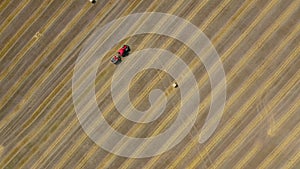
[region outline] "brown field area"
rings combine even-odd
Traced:
[[[15,169],[23,168],[30,169],[41,168],[100,169],[104,168],[139,169],[153,168],[160,169],[207,169],[266,169],[300,169],[300,0],[121,0],[99,0],[95,5],[86,0],[0,0],[0,168]],[[118,132],[133,137],[145,138],[163,133],[174,121],[181,98],[179,92],[181,85],[176,90],[171,87],[172,77],[166,72],[154,68],[139,72],[124,91],[128,93],[136,108],[142,111],[147,110],[150,106],[148,99],[149,91],[159,88],[167,93],[167,103],[164,111],[158,119],[148,124],[138,124],[123,117],[114,106],[110,89],[112,76],[117,66],[123,66],[110,63],[110,58],[122,44],[129,44],[133,52],[148,48],[160,48],[179,55],[191,69],[196,79],[201,97],[199,111],[194,125],[186,137],[171,149],[159,155],[145,158],[130,158],[116,155],[105,150],[96,144],[84,131],[77,117],[72,97],[72,78],[76,61],[86,41],[95,30],[120,17],[139,12],[160,12],[176,15],[197,26],[208,37],[218,53],[223,64],[226,76],[226,102],[222,118],[216,130],[203,145],[198,142],[200,133],[210,108],[211,90],[208,74],[201,61],[194,60],[195,54],[183,44],[170,37],[153,34],[144,34],[128,37],[113,48],[105,55],[97,73],[95,85],[98,106],[109,124]],[[105,35],[109,37],[113,31],[123,25],[114,24]],[[136,145],[136,152],[142,151],[146,145]],[[174,135],[180,135],[180,131]]]

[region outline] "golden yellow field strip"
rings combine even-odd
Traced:
[[[258,167],[259,168],[264,169],[269,167],[280,154],[281,153],[288,147],[290,143],[297,139],[299,139],[300,129],[300,124],[298,123],[293,130],[289,133],[288,133],[286,138],[270,153]]]
[[[185,152],[187,153],[189,150],[191,150],[192,147],[192,144],[189,145],[189,147],[187,149],[185,149]],[[184,154],[181,154],[181,158],[183,158],[184,157]],[[236,67],[240,67],[240,65],[239,64],[236,64],[237,65]],[[227,75],[229,76],[229,75],[231,75],[232,78],[232,73],[228,75],[228,74]],[[264,37],[262,37],[263,39]],[[241,116],[242,118],[243,116]],[[223,135],[224,137],[225,135]],[[178,161],[179,162],[180,160]],[[229,101],[230,101],[231,99]],[[215,142],[217,142],[215,141]],[[265,8],[266,9],[266,8]],[[274,24],[273,25],[274,25]],[[272,26],[273,27],[273,26]],[[273,29],[274,29],[274,28]],[[268,33],[269,34],[269,33]],[[243,60],[243,59],[242,59]],[[226,107],[225,107],[226,108]],[[213,146],[212,146],[213,147]],[[176,163],[175,164],[176,164]]]
[[[257,153],[258,152],[263,148],[263,144],[258,142],[255,142],[253,146],[252,145],[251,149],[245,156],[241,157],[241,158],[236,164],[233,168],[234,169],[240,169],[245,168],[245,164],[246,166],[247,164]]]
[[[16,43],[29,28],[43,13],[50,5],[54,0],[46,0],[48,1],[43,1],[43,3],[39,7],[26,21],[18,30],[14,35],[14,36],[10,38],[3,48],[1,49],[0,54],[1,56],[5,56],[7,53]],[[10,69],[6,69],[2,74],[1,73],[0,80],[2,80],[2,77],[6,77],[8,73],[12,70],[13,67],[10,67]]]
[[[18,4],[18,5],[10,14],[6,19],[6,20],[1,23],[0,26],[0,37],[3,32],[10,24],[15,18],[16,17],[19,15],[23,8],[24,10],[25,6],[26,8],[27,6],[30,1],[31,0],[24,0],[19,3]]]

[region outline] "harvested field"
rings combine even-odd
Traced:
[[[0,168],[73,168],[103,169],[128,168],[132,169],[151,168],[190,168],[251,169],[258,168],[281,169],[300,169],[300,4],[300,0],[185,0],[143,0],[120,0],[99,0],[95,5],[86,0],[55,1],[51,0],[23,0],[17,1],[1,0],[0,5]],[[188,65],[195,77],[201,98],[195,123],[187,136],[174,147],[160,155],[144,158],[132,158],[120,156],[105,150],[96,144],[84,131],[77,117],[72,96],[72,79],[77,60],[87,43],[97,30],[115,19],[135,13],[160,12],[178,16],[192,23],[206,35],[218,53],[224,67],[226,78],[226,102],[222,118],[215,132],[205,143],[199,144],[199,135],[209,111],[212,98],[212,91],[206,67],[185,44],[173,38],[150,33],[131,36],[123,40],[108,51],[99,65],[95,81],[96,101],[106,121],[118,132],[131,137],[145,138],[161,134],[170,127],[178,115],[178,108],[181,104],[180,85],[175,89],[171,87],[174,78],[164,71],[152,68],[138,73],[132,80],[129,87],[124,89],[119,95],[122,103],[124,93],[128,93],[133,104],[139,111],[145,111],[151,107],[148,97],[151,90],[158,89],[165,91],[167,103],[161,116],[149,123],[136,123],[127,119],[117,111],[111,93],[112,77],[117,68],[129,62],[134,52],[149,48],[165,49],[177,55]],[[129,44],[133,51],[118,65],[111,64],[109,60],[122,44]],[[113,37],[115,32],[122,27],[122,23],[112,25],[105,34],[106,38]],[[137,145],[134,153],[141,153],[147,144]],[[134,31],[138,25],[130,25],[129,31]],[[177,137],[182,131],[177,131],[172,136]],[[86,103],[86,109],[90,109],[90,104]],[[104,143],[107,135],[102,136]],[[168,146],[167,142],[159,146]],[[155,61],[157,54],[151,60]],[[127,108],[126,113],[132,112]],[[128,148],[124,144],[122,148]]]

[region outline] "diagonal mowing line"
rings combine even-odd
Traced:
[[[287,135],[283,141],[267,156],[267,158],[257,167],[263,169],[268,168],[269,165],[273,163],[271,162],[274,161],[277,157],[278,159],[279,154],[285,150],[289,145],[289,143],[295,141],[297,139],[299,139],[300,133],[300,124],[298,123],[292,131],[288,134]]]
[[[10,49],[14,46],[23,35],[38,18],[39,20],[39,18],[48,8],[54,0],[46,0],[48,1],[43,1],[42,5],[38,7],[38,9],[34,11],[34,12],[18,30],[13,36],[13,37],[9,39],[9,40],[1,50],[0,52],[0,56],[6,56],[6,55]],[[1,73],[0,80],[0,81],[3,80],[3,77],[6,77],[9,72],[15,67],[15,65],[13,66],[9,66],[5,71]],[[1,63],[1,58],[0,61]],[[18,60],[17,58],[16,60]]]
[[[19,89],[21,84],[23,84],[27,77],[35,70],[36,70],[36,66],[40,64],[43,60],[46,57],[38,57],[27,69],[16,82],[7,92],[5,96],[0,100],[0,109],[2,109],[8,101],[10,97],[16,93],[17,89]],[[66,25],[66,26],[54,40],[49,44],[48,48],[45,48],[41,55],[39,56],[46,56],[50,54],[55,48],[58,44],[59,41],[63,38],[65,33],[71,29],[72,29],[76,22],[78,20],[82,17],[82,13],[85,13],[88,9],[89,8],[86,4],[85,8],[81,9],[80,13],[77,14],[71,22]],[[14,114],[10,114],[8,118],[10,120],[17,115]],[[4,124],[2,123],[3,125],[0,124],[0,128],[2,128]],[[4,120],[6,122],[7,122],[5,118]]]
[[[223,132],[222,130],[214,137],[217,139],[211,139],[209,143],[208,143],[206,147],[209,147],[206,149],[210,150],[225,137],[225,135],[229,133],[233,128],[238,121],[238,119],[241,119],[254,102],[255,101],[257,97],[261,96],[271,85],[274,80],[279,77],[280,73],[282,73],[284,69],[287,69],[288,67],[292,62],[294,58],[295,56],[296,58],[298,51],[299,53],[299,48],[297,48],[280,67],[265,83],[267,84],[263,84],[262,87],[257,90],[237,113],[236,114],[238,115],[234,116],[228,123],[230,124],[223,127]],[[195,166],[196,164],[200,162],[200,159],[195,159],[191,164],[191,166]],[[206,152],[201,152],[199,153],[202,157],[207,155]]]
[[[49,106],[50,101],[49,100],[53,99],[56,95],[58,93],[65,84],[66,81],[67,83],[67,80],[71,79],[72,75],[72,72],[70,72],[69,75],[70,78],[66,78],[61,82],[60,83],[45,100],[39,107],[35,112],[43,111],[48,104]],[[72,48],[71,46],[75,44],[75,42],[82,41],[83,37],[76,36],[74,41],[72,41],[66,49]],[[90,24],[86,29],[82,36],[86,36],[88,32],[86,31],[92,26],[96,27],[95,26],[95,24]],[[65,50],[62,55],[65,56],[66,54],[69,50]],[[60,65],[58,61],[57,64],[52,65],[52,66],[56,66]],[[95,20],[98,22],[99,22],[99,19],[104,17],[98,17],[100,18]],[[30,124],[27,125],[25,129],[27,128]],[[37,114],[39,113],[35,113],[33,114]],[[47,123],[44,124],[44,125],[45,126]],[[35,133],[36,134],[37,134],[36,130]],[[103,11],[99,12],[102,13],[102,12]],[[103,16],[101,15],[100,15],[98,16]],[[78,41],[75,40],[77,39]],[[44,127],[40,128],[41,129]],[[80,39],[81,37],[81,41]],[[57,93],[56,92],[57,90]]]
[[[240,169],[245,168],[245,165],[252,159],[253,159],[254,156],[263,148],[263,144],[258,142],[259,143],[254,143],[254,144],[251,148],[251,149],[245,156],[241,157],[241,158],[236,164],[233,168],[234,169]]]
[[[227,103],[227,107],[229,107],[237,101],[237,100],[241,95],[259,76],[267,67],[269,65],[266,63],[270,63],[274,58],[272,57],[268,57],[264,60],[262,65],[258,66],[258,69],[254,73],[250,75],[250,79],[249,77],[246,82],[243,82],[241,90],[237,93],[234,94]],[[285,48],[285,47],[290,41],[294,39],[300,29],[300,23],[288,36],[282,43],[280,43],[279,47],[274,50],[276,51],[273,51],[269,54],[275,55]],[[204,100],[204,103],[208,103],[209,99],[210,101],[210,96]],[[230,76],[229,79],[230,82],[233,77]],[[251,56],[253,55],[249,55],[247,56]],[[230,72],[229,75],[231,75]],[[238,65],[240,64],[235,64]],[[233,72],[235,72],[234,70]],[[219,89],[218,87],[217,89]],[[213,122],[212,124],[214,124]]]
[[[296,49],[294,52],[285,63],[280,66],[280,69],[278,69],[276,74],[272,74],[274,75],[268,79],[271,81],[273,81],[280,76],[277,75],[282,72],[282,69],[287,69],[287,65],[288,65],[293,62],[292,61],[293,58],[296,57]],[[232,128],[233,124],[232,123],[237,121],[237,119],[239,119],[246,115],[245,112],[252,103],[255,101],[254,97],[252,97],[252,101],[248,102],[247,107],[242,108],[245,110],[245,111],[240,111],[244,114],[238,114],[240,118],[234,117],[234,119],[230,121],[231,127],[230,126],[226,126],[226,131],[229,132]],[[179,160],[178,162],[190,151],[195,144],[199,144],[198,142],[198,138],[195,137],[195,138],[192,142],[183,152],[178,158],[179,158]],[[216,144],[216,140],[210,140],[212,141],[208,144],[209,146],[209,151],[214,145],[212,144]],[[263,89],[259,90],[260,91],[260,95],[264,93],[262,92],[269,87],[265,85],[261,85],[263,86]],[[218,138],[223,137],[226,135],[221,132],[216,137]],[[229,101],[231,101],[234,96],[238,93],[240,93],[243,91],[239,91],[232,96]],[[270,86],[271,83],[267,83],[267,80],[265,83]],[[242,86],[241,90],[245,90],[244,86],[243,88]],[[200,154],[201,158],[205,156],[201,154]],[[173,163],[175,163],[174,166],[176,165],[176,162]],[[250,75],[253,76],[253,75],[254,74]],[[249,78],[252,79],[252,77]],[[249,84],[247,83],[246,83],[244,84]]]
[[[6,19],[0,26],[0,37],[3,32],[10,24],[16,17],[17,16],[21,13],[22,9],[23,9],[29,4],[30,0],[24,0],[20,2],[18,6],[14,9]]]
[[[221,165],[225,160],[229,156],[235,151],[243,145],[242,143],[246,140],[247,136],[251,134],[254,130],[264,119],[276,106],[278,104],[287,96],[287,91],[291,90],[291,88],[295,86],[295,83],[299,80],[300,74],[297,75],[289,81],[288,85],[284,86],[284,88],[280,90],[281,92],[277,94],[276,95],[271,101],[269,101],[267,108],[262,110],[255,118],[255,119],[250,122],[247,126],[236,138],[228,147],[225,152],[224,150],[218,159],[214,162],[214,166],[211,168],[219,168]],[[261,168],[263,167],[258,167]]]

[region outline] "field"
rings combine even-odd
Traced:
[[[300,4],[300,0],[145,0],[99,0],[95,5],[86,0],[70,0],[66,1],[44,0],[23,0],[17,1],[1,0],[0,5],[0,168],[14,169],[25,168],[66,168],[75,169],[79,168],[98,169],[107,168],[112,169],[119,168],[126,169],[156,168],[243,169],[277,169],[300,168]],[[152,68],[139,72],[132,80],[128,88],[118,94],[122,102],[124,93],[128,93],[135,108],[144,112],[152,106],[160,107],[161,101],[151,106],[147,96],[154,88],[165,91],[167,102],[162,115],[150,123],[136,123],[127,119],[118,112],[111,94],[112,77],[117,68],[121,67],[136,57],[133,53],[148,48],[164,49],[178,55],[187,64],[195,77],[201,98],[194,126],[179,144],[157,156],[142,158],[132,158],[120,156],[105,150],[96,144],[86,133],[80,123],[75,110],[72,93],[72,80],[77,59],[97,30],[115,19],[135,13],[158,12],[170,14],[183,18],[193,24],[205,34],[217,51],[222,62],[226,77],[226,102],[221,120],[212,136],[205,143],[199,144],[199,137],[202,127],[209,112],[212,98],[212,89],[208,73],[204,65],[186,45],[171,37],[148,33],[128,37],[112,47],[104,56],[97,70],[95,84],[96,101],[106,121],[118,132],[132,137],[145,138],[161,134],[169,128],[175,120],[182,100],[180,93],[181,84],[176,88],[171,88],[174,78],[164,71]],[[118,65],[110,64],[110,59],[123,44],[129,44],[133,51]],[[123,24],[113,24],[104,35],[112,38],[116,30],[122,28]],[[135,154],[142,153],[147,144],[134,146]],[[103,142],[107,141],[105,135],[100,132]],[[179,131],[172,134],[175,138],[180,135]],[[133,32],[137,25],[129,25]],[[87,110],[91,108],[89,102],[85,105]],[[116,151],[129,148],[125,145]],[[153,54],[153,61],[157,60],[157,55]],[[167,141],[166,143],[159,146],[169,146]],[[127,109],[126,113],[133,113]]]

